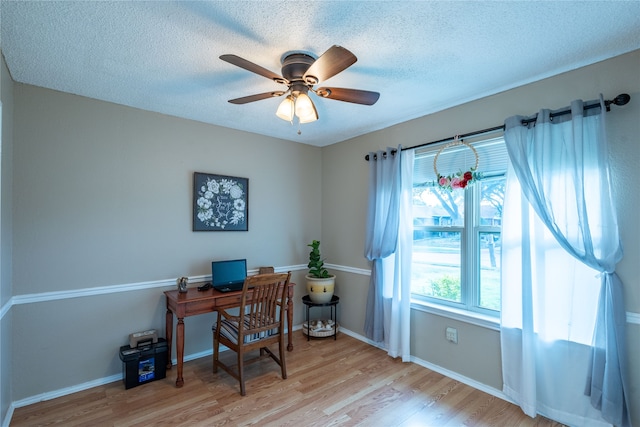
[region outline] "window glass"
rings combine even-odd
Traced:
[[[461,302],[461,233],[455,232],[428,231],[423,233],[421,238],[414,240],[413,248],[412,283],[412,291],[427,296],[455,302]]]
[[[480,241],[479,239],[480,248],[479,299],[479,305],[484,308],[495,310],[500,310],[500,233],[480,233]]]

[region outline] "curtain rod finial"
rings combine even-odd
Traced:
[[[621,94],[617,96],[613,101],[614,104],[619,106],[626,105],[630,100],[630,95],[628,94]]]
[[[628,94],[620,94],[612,100],[606,100],[605,103],[606,110],[607,112],[611,110],[610,107],[611,104],[614,104],[618,106],[622,106],[627,104],[630,100],[630,95]]]

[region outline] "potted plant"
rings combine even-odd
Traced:
[[[309,271],[306,276],[307,284],[307,290],[310,300],[316,303],[325,303],[330,302],[334,292],[335,282],[335,275],[331,275],[324,266],[324,262],[321,256],[319,246],[321,241],[313,240],[311,244],[306,245],[312,248],[309,257],[309,261],[308,265]]]

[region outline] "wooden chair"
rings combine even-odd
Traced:
[[[241,395],[245,397],[244,357],[246,353],[256,349],[260,350],[259,357],[245,362],[247,363],[257,360],[266,353],[281,367],[282,378],[287,379],[285,359],[285,306],[287,298],[287,290],[291,274],[290,273],[261,274],[247,277],[244,283],[239,310],[240,315],[233,315],[224,310],[218,310],[217,320],[213,327],[213,373],[217,372],[219,366],[239,381]],[[233,369],[219,360],[219,349],[220,343],[237,353],[237,367]],[[279,347],[279,355],[274,354],[268,346],[277,343]]]

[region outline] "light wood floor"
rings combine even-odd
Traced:
[[[288,380],[281,380],[279,367],[267,357],[247,367],[247,397],[240,397],[238,383],[223,371],[212,374],[211,356],[185,363],[185,386],[180,389],[175,388],[175,367],[167,372],[167,378],[126,390],[120,381],[74,394],[16,409],[10,426],[33,426],[52,425],[73,426],[240,426],[248,425],[271,426],[396,426],[403,427],[426,426],[561,426],[543,417],[529,418],[516,406],[420,366],[389,358],[385,352],[341,333],[336,341],[330,338],[308,340],[299,330],[294,335],[294,352],[287,352]],[[233,357],[235,353],[225,352],[223,358]]]

